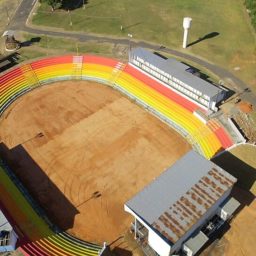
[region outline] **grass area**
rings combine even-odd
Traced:
[[[95,44],[94,42],[82,43],[72,39],[67,39],[55,37],[50,37],[43,35],[38,36],[38,35],[31,34],[27,33],[23,33],[22,38],[23,36],[23,44],[28,45],[21,48],[18,52],[20,53],[21,57],[19,60],[19,62],[25,61],[31,59],[42,57],[45,57],[49,55],[57,55],[74,53],[75,54],[80,54],[91,53],[95,54],[100,53],[106,55],[112,55],[112,49],[111,45],[105,43],[99,44]]]
[[[99,45],[95,44],[94,42],[84,43],[77,42],[75,39],[70,39],[55,37],[51,37],[43,35],[39,35],[41,36],[25,33],[24,34],[24,38],[28,45],[31,43],[33,45],[47,49],[50,51],[53,49],[60,50],[62,50],[66,52],[81,52],[86,53],[84,52],[102,53],[107,54],[111,52],[110,47],[108,44],[103,43]]]
[[[100,0],[87,1],[85,8],[80,7],[69,12],[66,10],[57,10],[53,13],[48,5],[42,4],[33,19],[33,24],[47,26],[58,27],[66,30],[77,31],[120,37],[127,37],[128,32],[133,35],[133,40],[143,40],[152,42],[183,51],[181,47],[182,37],[183,33],[182,22],[183,17],[188,16],[193,17],[193,22],[190,34],[190,42],[195,41],[213,32],[217,32],[216,36],[204,40],[186,49],[186,52],[194,55],[198,55],[206,59],[230,70],[250,85],[256,92],[256,80],[255,76],[256,60],[256,52],[255,35],[250,24],[250,20],[246,11],[242,0],[214,0],[205,2],[205,0],[163,0],[159,1],[151,0],[144,0],[136,1],[135,5],[133,0],[110,0],[106,1]],[[239,67],[237,71],[233,69]],[[119,29],[122,25],[123,30]]]

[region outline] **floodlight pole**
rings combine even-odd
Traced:
[[[129,55],[130,57],[131,47],[131,40],[133,36],[132,34],[128,34],[129,40]]]
[[[10,16],[9,15],[8,8],[6,6],[5,9],[8,21],[7,25],[9,25],[10,21]]]
[[[136,241],[137,237],[137,221],[135,217],[135,222],[134,227],[135,231],[134,229],[134,238]]]
[[[72,20],[69,8],[68,11],[70,22],[70,26],[72,26]]]

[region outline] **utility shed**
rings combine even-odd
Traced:
[[[15,246],[17,241],[17,236],[12,227],[1,210],[0,211],[0,252],[4,252],[11,251],[15,250]]]
[[[125,210],[133,215],[140,225],[147,228],[148,232],[148,243],[160,256],[167,256],[180,249],[184,241],[187,241],[193,233],[217,213],[219,207],[229,195],[236,179],[214,163],[206,159],[194,151],[191,151],[184,156],[136,195],[125,204]]]
[[[209,239],[204,233],[200,231],[200,232],[193,236],[183,245],[184,251],[186,251],[188,256],[191,256],[197,253],[202,247]]]

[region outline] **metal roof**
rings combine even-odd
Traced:
[[[240,204],[235,198],[231,197],[228,201],[226,201],[222,207],[223,211],[227,212],[230,216],[231,215],[237,210],[240,205]]]
[[[5,216],[0,209],[0,232],[4,230],[7,231],[11,231],[12,229],[12,227],[8,221]]]
[[[209,239],[204,233],[200,231],[199,233],[198,233],[194,236],[189,239],[185,244],[185,246],[189,248],[193,253],[193,255],[197,253],[202,247]]]
[[[163,71],[169,74],[190,86],[206,95],[210,97],[212,97],[216,95],[222,91],[222,89],[196,76],[195,76],[189,72],[185,71],[190,67],[173,58],[165,59],[156,54],[153,53],[143,48],[133,48],[129,56],[134,58],[134,56],[137,56],[148,62]]]
[[[216,202],[236,181],[236,179],[214,163],[206,159],[194,151],[190,151],[172,166],[162,173],[162,174],[126,203],[126,204],[132,211],[143,219],[147,223],[157,230],[173,244],[186,233]]]

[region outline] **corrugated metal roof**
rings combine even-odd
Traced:
[[[212,97],[216,95],[222,91],[222,89],[186,71],[186,69],[190,67],[178,61],[173,58],[165,59],[143,48],[133,48],[130,53],[130,57],[134,56],[138,56],[144,60],[150,63],[156,67],[169,74],[197,90],[210,97]]]
[[[174,243],[186,233],[215,203],[236,181],[236,179],[214,163],[204,158],[194,151],[190,151],[172,166],[165,171],[156,179],[126,203],[128,207],[167,238],[170,242]]]
[[[9,231],[13,230],[12,229],[12,227],[8,221],[5,216],[0,209],[0,232],[4,230]]]

